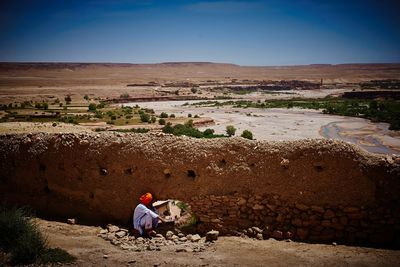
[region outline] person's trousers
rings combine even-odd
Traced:
[[[145,229],[147,230],[156,228],[158,224],[158,218],[154,218],[149,214],[147,214],[141,218],[140,222],[140,226]]]

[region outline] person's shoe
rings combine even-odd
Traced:
[[[152,230],[148,232],[147,233],[149,237],[155,237],[157,233],[153,230]]]

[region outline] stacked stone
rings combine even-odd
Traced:
[[[186,235],[179,231],[170,231],[166,232],[165,236],[158,234],[155,237],[151,238],[136,237],[130,234],[127,229],[120,228],[114,225],[108,225],[106,229],[101,229],[98,235],[112,244],[119,247],[124,250],[134,251],[136,252],[147,251],[174,250],[178,252],[197,252],[204,251],[209,246],[211,241],[217,240],[218,236],[218,231],[209,231],[204,238],[197,234],[190,234]]]
[[[380,244],[393,242],[399,237],[400,229],[400,211],[381,207],[360,207],[354,206],[342,207],[307,205],[300,203],[292,203],[282,200],[278,195],[262,195],[246,196],[237,194],[229,196],[206,196],[193,198],[191,204],[193,211],[198,217],[205,231],[209,229],[216,229],[225,234],[242,234],[260,239],[261,234],[264,238],[272,237],[276,239],[290,239],[306,241],[329,242],[337,242],[349,244],[357,243],[362,244],[371,243]]]

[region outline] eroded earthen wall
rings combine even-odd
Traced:
[[[76,217],[80,220],[127,223],[141,193],[149,191],[160,199],[172,198],[188,202],[200,220],[202,229],[214,228],[229,233],[255,226],[265,229],[264,233],[279,238],[289,237],[303,240],[387,243],[394,242],[399,236],[399,158],[383,158],[365,153],[350,145],[336,141],[322,140],[307,140],[288,142],[265,142],[251,141],[239,138],[204,140],[155,134],[82,133],[78,134],[50,134],[0,135],[0,193],[7,204],[31,205],[40,214],[49,216]]]

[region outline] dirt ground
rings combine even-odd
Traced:
[[[42,230],[47,237],[50,246],[62,248],[77,257],[77,261],[70,265],[77,266],[386,266],[397,266],[400,261],[400,251],[338,245],[309,244],[296,242],[278,241],[272,239],[259,241],[254,239],[238,237],[221,237],[203,252],[177,252],[164,248],[160,251],[133,252],[123,250],[97,236],[100,227],[73,225],[57,222],[37,219]]]

